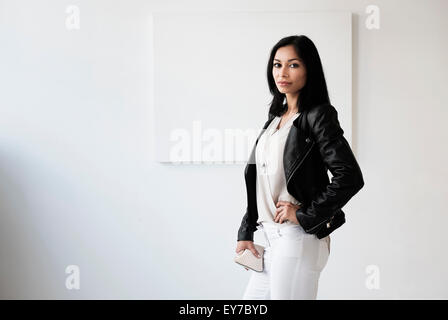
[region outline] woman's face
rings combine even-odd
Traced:
[[[304,64],[297,54],[292,44],[278,49],[275,55],[273,63],[273,76],[278,89],[282,93],[296,93],[304,87],[306,83],[306,68]]]

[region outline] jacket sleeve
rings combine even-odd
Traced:
[[[307,233],[316,233],[324,223],[330,220],[337,210],[341,209],[364,185],[363,177],[360,168],[350,147],[343,135],[344,131],[340,126],[336,109],[330,104],[317,107],[309,113],[311,119],[315,119],[310,125],[310,130],[323,161],[326,166],[333,176],[330,184],[326,185],[326,189],[316,194],[309,204],[304,207],[299,208],[296,212],[296,216],[300,224]]]
[[[244,216],[243,216],[241,224],[239,230],[238,229],[237,241],[247,241],[245,240],[253,241],[254,239],[254,232],[257,230],[249,220],[249,214],[247,210]]]

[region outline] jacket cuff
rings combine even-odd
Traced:
[[[316,225],[316,218],[315,216],[311,216],[306,214],[306,208],[302,207],[300,207],[296,212],[296,216],[299,223],[301,225],[305,232],[310,233],[316,233],[319,229],[319,228],[323,226],[327,219],[324,219]]]
[[[254,232],[245,227],[241,227],[238,232],[237,241],[253,241],[254,239]]]

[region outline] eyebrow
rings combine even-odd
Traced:
[[[297,60],[301,61],[300,60],[299,58],[291,58],[293,59],[289,59],[288,61]],[[273,60],[281,61],[282,60],[276,59]]]

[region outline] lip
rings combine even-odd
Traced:
[[[278,82],[278,85],[283,86],[287,86],[291,84],[290,82]]]

